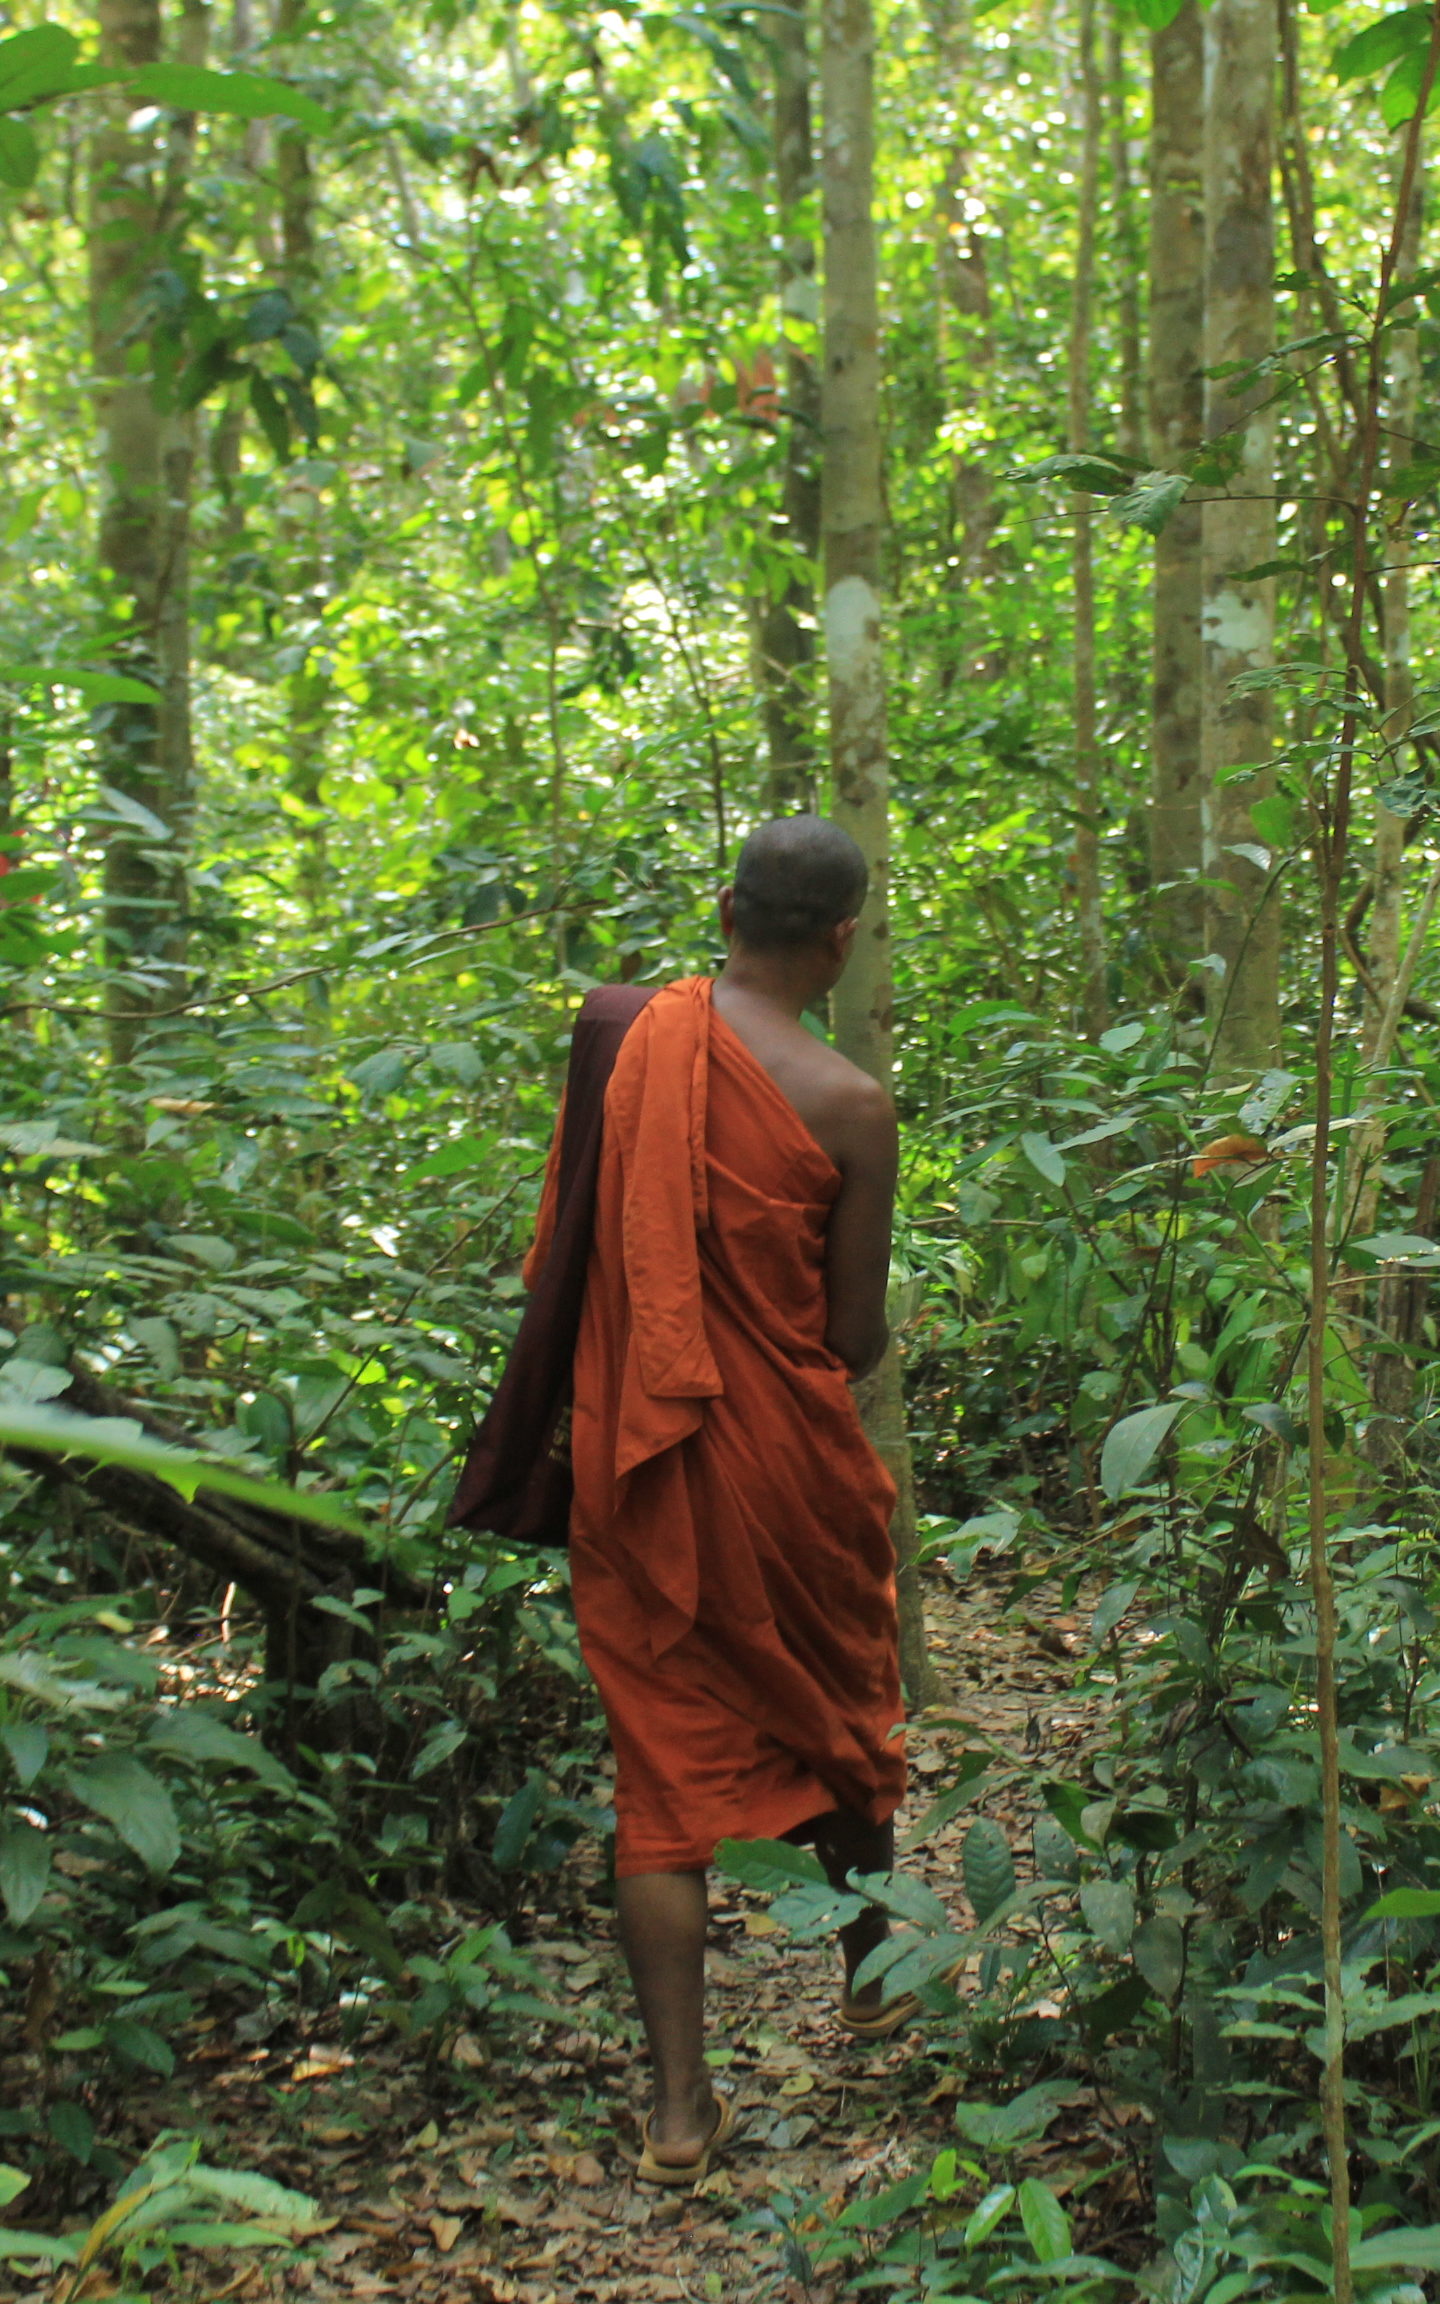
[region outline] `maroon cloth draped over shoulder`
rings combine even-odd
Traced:
[[[532,1290],[500,1383],[470,1445],[449,1516],[450,1522],[495,1532],[517,1541],[560,1548],[567,1544],[573,1488],[568,1441],[574,1360],[592,1241],[606,1089],[623,1038],[656,989],[612,984],[587,993],[577,1018],[571,1045],[565,1093],[555,1133],[535,1247],[525,1269]]]

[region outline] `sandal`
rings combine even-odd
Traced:
[[[843,1994],[836,2012],[837,2021],[843,2030],[857,2038],[874,2040],[888,2038],[922,2014],[923,2006],[919,1993],[907,1991],[873,2009],[862,2008]],[[954,1984],[963,1972],[965,1963],[963,1955],[931,1980],[937,1983]]]
[[[634,2172],[638,2181],[669,2187],[678,2187],[696,2184],[708,2174],[712,2158],[731,2140],[737,2125],[738,2113],[733,2097],[717,2091],[715,2097],[718,2113],[716,2126],[704,2143],[696,2160],[679,2164],[660,2161],[655,2157],[650,2133],[653,2114],[647,2114],[642,2129],[642,2154]]]

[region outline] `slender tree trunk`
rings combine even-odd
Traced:
[[[1368,972],[1361,1044],[1364,1060],[1373,1061],[1380,1019],[1400,961],[1405,814],[1377,802],[1372,861],[1372,896],[1367,924]],[[1408,506],[1390,529],[1382,579],[1386,737],[1391,748],[1389,774],[1398,776],[1406,760],[1407,740],[1413,715],[1414,683],[1411,656],[1410,570],[1414,556],[1413,523]],[[1399,329],[1390,336],[1385,458],[1387,474],[1395,481],[1412,459],[1421,380],[1418,325]],[[1424,201],[1424,175],[1417,159],[1398,261],[1398,275],[1403,279],[1418,270]],[[1418,324],[1418,307],[1409,307]]]
[[[893,1082],[893,1000],[888,911],[889,847],[887,726],[880,601],[883,519],[881,472],[879,316],[873,212],[873,16],[869,0],[822,0],[822,49],[824,264],[824,341],[821,419],[823,462],[824,615],[835,819],[857,839],[870,869],[870,887],[851,962],[834,995],[835,1038],[842,1051],[888,1088]],[[901,1607],[901,1665],[912,1704],[931,1702],[937,1682],[925,1648],[913,1498],[898,1358],[893,1344],[866,1391],[867,1428],[896,1480],[899,1495],[894,1523]]]
[[[959,632],[938,668],[942,686],[986,677],[985,632],[992,627],[983,610],[983,592],[995,522],[988,406],[995,353],[986,239],[977,226],[970,191],[970,129],[967,113],[976,69],[964,0],[951,0],[950,12],[939,29],[939,56],[949,124],[950,148],[937,202],[939,319],[939,367],[948,420],[964,427],[951,462],[949,588],[958,603]]]
[[[1170,24],[1151,35],[1152,138],[1149,247],[1148,454],[1156,469],[1178,470],[1201,443],[1204,415],[1203,354],[1204,275],[1203,104],[1203,40],[1198,0],[1188,0]],[[1149,855],[1155,947],[1177,990],[1204,949],[1201,781],[1201,507],[1182,501],[1156,539],[1154,569]]]
[[[1076,500],[1072,555],[1073,615],[1073,710],[1075,753],[1076,826],[1073,859],[1080,932],[1081,1011],[1086,1034],[1097,1039],[1108,1021],[1105,942],[1100,867],[1101,801],[1096,707],[1095,624],[1092,523],[1093,499],[1081,494]],[[1068,360],[1068,448],[1079,455],[1089,447],[1091,332],[1101,119],[1101,90],[1096,57],[1095,0],[1079,0],[1078,37],[1081,155],[1077,241]]]
[[[104,949],[117,976],[110,995],[112,1060],[130,1062],[148,1017],[177,996],[185,948],[185,865],[192,817],[194,772],[189,709],[188,562],[193,419],[161,412],[148,363],[134,366],[134,347],[145,342],[149,282],[164,262],[166,241],[179,233],[192,128],[180,121],[164,149],[150,127],[132,128],[133,100],[123,91],[102,94],[90,149],[89,295],[101,476],[98,553],[108,608],[107,652],[114,668],[153,689],[155,702],[129,701],[114,707],[97,740],[102,781],[118,798],[104,872]],[[98,0],[98,31],[101,62],[122,71],[161,59],[162,44],[159,0]],[[206,14],[193,7],[182,16],[180,51],[188,63],[203,60]]]
[[[769,815],[814,806],[816,774],[812,672],[815,654],[815,594],[811,573],[820,547],[820,376],[810,342],[819,311],[813,226],[805,208],[816,186],[811,120],[811,72],[805,0],[798,0],[770,21],[774,45],[773,128],[780,253],[779,280],[783,343],[783,403],[785,454],[782,512],[775,533],[803,563],[791,570],[780,593],[767,596],[759,621],[763,718],[768,762],[764,804]]]
[[[318,499],[309,492],[290,498],[297,550],[293,582],[300,604],[293,646],[306,652],[287,677],[288,787],[298,810],[298,892],[312,925],[321,926],[330,908],[326,809],[321,788],[325,765],[325,731],[330,682],[324,654],[325,571],[321,514]],[[279,215],[281,280],[297,312],[304,311],[313,294],[317,269],[314,217],[314,178],[308,139],[301,130],[286,127],[274,140]],[[280,0],[276,15],[276,38],[282,42],[295,38],[304,16],[304,0]]]
[[[1105,92],[1113,214],[1120,379],[1120,402],[1117,431],[1120,452],[1139,459],[1143,452],[1144,381],[1141,349],[1140,254],[1135,222],[1128,133],[1128,77],[1124,43],[1125,25],[1116,0],[1110,0],[1105,13],[1106,85]]]
[[[1263,848],[1250,817],[1251,805],[1274,792],[1272,710],[1266,690],[1235,691],[1238,679],[1273,666],[1274,582],[1248,573],[1275,558],[1274,414],[1260,405],[1270,389],[1225,375],[1206,382],[1206,431],[1238,447],[1238,463],[1225,492],[1207,503],[1203,515],[1202,696],[1206,876],[1209,888],[1207,943],[1224,970],[1211,978],[1216,1072],[1223,1079],[1252,1074],[1278,1062],[1280,906],[1268,867],[1252,851]],[[1274,349],[1272,164],[1277,38],[1275,0],[1214,0],[1205,17],[1206,368],[1264,360]]]

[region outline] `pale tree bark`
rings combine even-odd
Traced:
[[[1367,977],[1361,1039],[1363,1061],[1376,1069],[1388,1061],[1406,989],[1402,952],[1405,816],[1377,799],[1372,854]],[[1418,1335],[1428,1290],[1424,1277],[1390,1270],[1378,1282],[1375,1317],[1381,1340],[1369,1367],[1370,1388],[1376,1411],[1366,1435],[1366,1453],[1379,1468],[1395,1472],[1404,1461],[1404,1436],[1414,1408],[1415,1366],[1409,1350]],[[1388,776],[1398,775],[1404,765],[1414,703],[1411,633],[1410,573],[1415,553],[1411,509],[1407,504],[1390,528],[1381,583]],[[1392,480],[1412,461],[1421,380],[1418,327],[1398,330],[1390,336],[1385,463]],[[1353,1226],[1355,1237],[1370,1237],[1378,1219],[1383,1141],[1378,1130],[1363,1148]],[[1424,215],[1423,155],[1418,145],[1396,267],[1401,279],[1418,270]],[[1413,1229],[1428,1232],[1434,1221],[1436,1163],[1428,1164]]]
[[[832,999],[838,1048],[888,1088],[893,1084],[894,1021],[888,902],[889,856],[887,727],[880,598],[883,519],[881,468],[879,315],[873,209],[873,90],[874,26],[870,0],[822,0],[822,58],[824,262],[824,335],[821,409],[826,653],[834,817],[859,842],[870,871],[870,886],[851,961]],[[912,1705],[924,1705],[939,1691],[925,1647],[913,1491],[898,1358],[893,1343],[861,1397],[868,1431],[896,1481],[899,1499],[893,1524],[901,1610],[901,1668]]]
[[[785,450],[782,507],[774,531],[805,564],[791,571],[781,592],[768,595],[759,617],[762,711],[768,760],[763,803],[770,816],[813,806],[816,780],[812,670],[815,656],[815,594],[810,569],[818,558],[820,542],[820,380],[818,364],[809,346],[819,307],[813,230],[805,209],[816,182],[811,119],[811,75],[806,0],[794,0],[769,21],[774,50],[773,137],[780,251],[779,295],[783,335],[782,404]]]
[[[1280,906],[1271,873],[1252,851],[1263,848],[1250,817],[1251,805],[1274,792],[1272,705],[1266,689],[1235,690],[1237,680],[1272,668],[1274,655],[1274,582],[1248,572],[1275,558],[1274,412],[1261,406],[1269,386],[1226,375],[1206,382],[1206,434],[1238,446],[1238,467],[1204,509],[1202,528],[1202,742],[1208,947],[1224,968],[1210,978],[1216,1076],[1224,1080],[1250,1075],[1278,1062]],[[1206,197],[1205,366],[1262,361],[1274,350],[1272,166],[1277,27],[1274,0],[1214,0],[1205,17],[1205,175]]]
[[[90,149],[89,304],[100,466],[99,560],[108,606],[107,653],[115,669],[152,687],[157,701],[116,705],[96,740],[101,779],[119,798],[105,858],[103,936],[106,958],[117,973],[110,997],[112,1061],[129,1064],[150,1016],[177,998],[186,942],[186,865],[194,803],[189,650],[189,520],[194,448],[194,418],[162,411],[148,363],[134,364],[134,347],[145,341],[155,280],[180,232],[194,123],[179,118],[164,143],[150,124],[132,129],[133,99],[122,89],[101,94]],[[117,71],[136,68],[163,56],[159,0],[98,0],[99,59]],[[177,45],[180,61],[199,64],[205,56],[206,10],[193,4],[182,11]]]
[[[1144,389],[1141,347],[1140,262],[1129,151],[1129,103],[1124,21],[1116,0],[1109,0],[1105,16],[1105,94],[1111,187],[1120,386],[1117,444],[1122,454],[1139,459],[1142,454]]]
[[[1372,1063],[1384,1005],[1394,981],[1400,961],[1405,815],[1377,802],[1372,858],[1372,890],[1367,939],[1368,975],[1361,1041],[1363,1060]],[[1385,733],[1391,751],[1387,775],[1398,775],[1404,765],[1414,699],[1411,630],[1410,574],[1414,556],[1413,521],[1407,506],[1390,528],[1381,583],[1384,643]],[[1390,492],[1400,502],[1399,478],[1412,460],[1421,381],[1418,325],[1395,330],[1388,341],[1389,371],[1385,421],[1385,468],[1394,486]],[[1399,278],[1413,276],[1419,265],[1424,202],[1424,172],[1417,156],[1398,260]],[[1418,324],[1418,306],[1409,307]]]
[[[326,598],[322,519],[317,495],[287,491],[289,515],[296,546],[293,582],[300,605],[292,645],[306,652],[287,677],[288,788],[298,807],[297,888],[311,925],[322,926],[329,910],[330,877],[327,854],[327,813],[322,792],[330,679],[325,660],[323,612]],[[304,311],[313,296],[317,273],[314,215],[314,178],[308,138],[297,128],[286,127],[274,138],[281,282],[298,314]],[[284,43],[296,37],[305,14],[305,0],[279,0],[275,22],[276,42]]]
[[[1151,34],[1152,121],[1148,271],[1148,454],[1155,469],[1175,471],[1200,447],[1204,420],[1203,336],[1205,251],[1203,169],[1204,82],[1202,28],[1198,0],[1187,0],[1170,25]],[[1177,990],[1204,949],[1201,781],[1201,507],[1182,501],[1156,538],[1154,561],[1149,857],[1155,949]]]
[[[1073,628],[1073,687],[1076,823],[1072,863],[1080,930],[1081,1016],[1085,1033],[1097,1039],[1108,1023],[1106,957],[1100,865],[1100,764],[1097,732],[1092,497],[1077,495],[1072,546]],[[1095,0],[1078,0],[1078,53],[1081,155],[1076,253],[1068,352],[1067,446],[1077,456],[1088,449],[1092,316],[1101,124],[1101,93],[1096,54]]]
[[[949,588],[959,603],[958,645],[940,664],[941,687],[987,675],[983,634],[989,622],[979,613],[996,521],[988,417],[995,353],[986,237],[978,225],[970,188],[971,94],[976,71],[965,0],[953,0],[936,33],[950,145],[937,203],[938,364],[950,422],[960,417],[964,430],[951,464]]]

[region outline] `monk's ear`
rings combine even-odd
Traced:
[[[838,963],[843,967],[849,958],[859,925],[858,917],[851,917],[838,923],[832,932],[833,948]]]
[[[721,930],[727,941],[734,936],[734,890],[732,885],[725,885],[718,891],[718,907]]]

